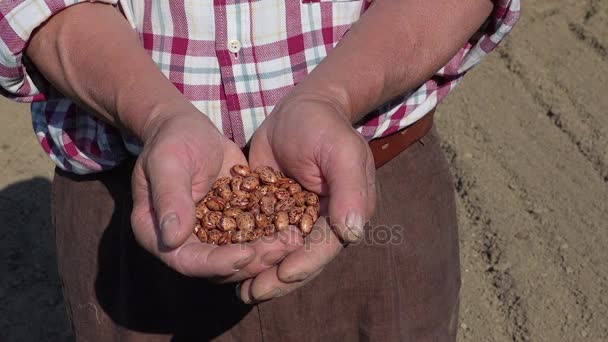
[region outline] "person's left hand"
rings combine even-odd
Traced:
[[[243,282],[240,287],[240,298],[247,303],[263,301],[284,295],[300,287],[318,275],[322,270],[343,248],[341,239],[346,242],[357,242],[363,238],[363,227],[374,211],[376,197],[375,190],[375,168],[372,154],[366,141],[351,125],[343,108],[337,103],[321,95],[311,94],[300,95],[292,93],[279,104],[256,131],[251,143],[249,161],[252,168],[262,165],[267,165],[282,171],[299,182],[304,188],[321,195],[321,218],[315,223],[313,231],[306,239],[304,246],[291,253],[277,266],[267,269],[253,278]]]

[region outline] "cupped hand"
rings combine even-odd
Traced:
[[[147,125],[144,137],[144,148],[137,160],[132,177],[133,200],[134,204],[131,221],[135,237],[139,244],[176,271],[187,276],[211,278],[219,282],[237,281],[252,277],[280,261],[288,253],[300,246],[303,241],[292,238],[286,231],[275,239],[249,244],[239,244],[220,246],[201,243],[192,233],[195,222],[195,203],[203,197],[217,178],[229,175],[230,168],[236,164],[247,164],[246,159],[238,146],[223,136],[205,116],[196,110],[186,112],[158,115]]]
[[[285,98],[264,121],[252,139],[249,157],[251,166],[268,165],[280,170],[295,179],[307,189],[320,195],[325,204],[324,217],[320,218],[303,246],[287,256],[279,265],[264,271],[257,276],[242,283],[240,293],[242,300],[246,302],[265,300],[287,294],[313,278],[342,250],[342,241],[353,243],[362,239],[364,225],[373,213],[376,199],[375,188],[375,168],[372,154],[366,141],[352,126],[343,108],[337,103],[321,95],[297,94]]]

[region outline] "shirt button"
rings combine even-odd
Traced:
[[[240,41],[235,39],[233,39],[228,42],[228,50],[233,53],[235,53],[239,52],[242,46]]]

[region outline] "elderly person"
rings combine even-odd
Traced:
[[[454,341],[458,318],[460,275],[455,205],[449,172],[431,121],[434,108],[511,29],[519,15],[519,0],[218,0],[182,1],[105,0],[101,1],[24,0],[0,2],[2,18],[0,83],[6,96],[32,103],[33,126],[41,145],[57,165],[53,186],[53,210],[59,270],[74,331],[77,341],[304,340]],[[267,164],[285,173],[322,197],[324,216],[316,222],[312,236],[323,238],[304,240],[292,231],[280,232],[275,239],[223,246],[200,243],[192,233],[195,221],[194,207],[218,177],[227,175],[232,164],[248,164],[252,167]]]

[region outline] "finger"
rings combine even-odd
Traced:
[[[231,245],[219,246],[201,243],[196,237],[192,236],[185,244],[172,251],[161,253],[160,258],[179,272],[185,275],[195,277],[225,277],[237,273],[243,268],[253,261],[255,254],[252,249],[246,246],[238,245]]]
[[[255,254],[255,258],[245,267],[238,272],[224,279],[220,280],[221,283],[238,281],[244,279],[251,278],[257,275],[263,271],[279,263],[288,255],[302,246],[304,242],[297,228],[291,227],[289,230],[280,232],[271,236],[260,238],[246,245],[252,248]]]
[[[323,269],[343,248],[341,243],[330,228],[326,218],[321,218],[305,241],[305,245],[287,256],[279,265],[268,269],[262,272],[250,281],[243,283],[240,290],[241,299],[246,303],[250,303],[256,301],[262,301],[277,297],[282,296],[306,284],[319,274]]]
[[[150,155],[146,163],[146,172],[150,187],[155,215],[158,221],[162,244],[169,249],[175,248],[180,245],[191,235],[195,222],[195,214],[194,202],[192,196],[192,175],[183,162],[175,158],[169,157],[165,154],[161,156],[159,153]]]
[[[138,243],[145,249],[157,257],[171,268],[186,276],[212,278],[210,277],[227,277],[233,275],[253,261],[255,253],[251,247],[244,245],[234,245],[218,246],[202,243],[191,233],[185,242],[177,248],[169,250],[160,247],[158,236],[153,227],[152,217],[149,212],[133,209],[132,218],[133,232]]]
[[[251,283],[253,282],[253,278],[251,278],[244,281],[237,286],[237,296],[240,300],[246,304],[250,304],[254,302],[250,294]]]
[[[280,170],[278,163],[273,154],[267,136],[257,132],[255,133],[251,141],[251,146],[249,150],[249,156],[250,165],[253,170],[259,166],[270,166],[276,170]]]
[[[230,168],[235,165],[248,165],[248,162],[245,156],[238,146],[231,141],[227,141],[225,145],[223,153],[224,157],[224,162],[219,173],[218,177],[226,177],[231,176]]]
[[[244,291],[249,291],[240,298],[246,303],[256,303],[284,296],[303,286],[311,281],[322,272],[322,268],[317,270],[304,280],[299,282],[289,283],[285,283],[280,280],[277,275],[277,268],[276,266],[261,273],[250,281],[246,289],[241,289],[241,294]]]
[[[336,257],[343,248],[342,243],[334,233],[329,225],[327,218],[321,217],[315,224],[312,231],[307,237],[303,246],[287,256],[280,264],[278,268],[277,276],[282,282],[287,283],[300,282],[324,267]]]
[[[268,166],[274,169],[275,170],[281,171],[281,169],[277,162],[276,162],[274,158],[270,158],[265,156],[261,156],[253,150],[249,153],[250,159],[250,164],[251,170],[254,170],[260,166]]]
[[[321,166],[329,187],[329,210],[332,226],[342,239],[349,242],[357,242],[363,238],[363,229],[368,209],[368,177],[367,173],[368,165],[368,146],[362,138],[354,135],[340,145],[344,148],[327,148],[329,156],[324,157]]]
[[[140,161],[138,160],[133,173],[132,181],[134,204],[131,216],[131,224],[137,242],[146,250],[160,259],[170,267],[185,275],[204,277],[229,276],[248,265],[255,256],[253,249],[247,246],[237,245],[233,246],[219,247],[201,243],[190,231],[186,241],[180,248],[166,251],[160,244],[157,224],[148,187]]]

